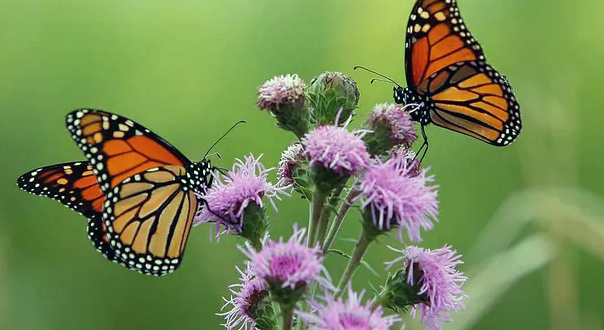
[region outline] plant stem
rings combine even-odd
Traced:
[[[363,231],[356,245],[354,253],[349,261],[345,271],[338,285],[338,290],[335,294],[334,299],[339,297],[343,294],[344,289],[350,281],[356,270],[360,264],[363,256],[367,250],[372,240],[367,237]]]
[[[327,194],[319,189],[316,189],[313,193],[310,213],[309,228],[308,246],[315,246],[316,242],[318,226],[326,199],[328,194]]]
[[[326,207],[324,207],[321,216],[318,229],[318,234],[317,241],[321,247],[323,245],[327,232],[329,221],[331,214],[333,208],[334,210],[340,200],[340,196],[345,187],[345,183],[340,186],[334,190],[330,197]]]
[[[288,308],[286,309],[282,309],[282,330],[291,330],[293,321],[293,308]]]
[[[333,243],[333,242],[348,211],[353,204],[352,200],[360,194],[360,192],[356,190],[351,190],[346,197],[340,208],[334,221],[332,224],[327,237],[323,246],[323,253],[327,252]]]

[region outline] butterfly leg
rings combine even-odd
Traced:
[[[218,214],[211,209],[208,202],[202,198],[197,199],[200,201],[202,206],[206,206],[205,207],[208,211],[210,213],[219,219],[226,223],[230,223],[233,222],[226,219],[219,214]]]
[[[423,143],[416,153],[416,159],[419,154],[423,152],[422,156],[420,158],[420,163],[422,162],[428,150],[429,145],[427,136],[425,132],[425,126],[423,125],[421,125],[421,131],[423,139]]]

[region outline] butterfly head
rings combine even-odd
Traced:
[[[413,103],[421,103],[421,100],[422,101],[418,95],[408,88],[404,88],[399,86],[393,88],[394,92],[394,99],[397,104],[407,105]]]
[[[407,111],[411,119],[414,121],[420,122],[424,125],[426,115],[425,106],[427,100],[424,100],[410,89],[398,86],[393,88],[394,92],[394,97],[395,103],[400,104],[404,106],[405,111]]]
[[[189,180],[191,181],[193,188],[197,193],[204,194],[208,188],[212,185],[214,178],[213,173],[216,169],[216,167],[212,165],[210,159],[204,159],[199,162],[190,164],[187,172],[189,176]]]

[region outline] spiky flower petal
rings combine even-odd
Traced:
[[[426,184],[434,180],[431,176],[427,178],[425,169],[418,174],[413,172],[405,155],[400,155],[385,162],[378,160],[367,170],[362,178],[357,181],[355,188],[362,193],[355,200],[360,200],[366,222],[371,221],[374,228],[382,232],[389,231],[393,227],[398,227],[398,237],[403,241],[403,230],[406,230],[410,240],[416,242],[421,241],[420,230],[428,230],[433,228],[433,223],[438,213],[437,190],[437,186],[430,186]]]
[[[347,300],[341,298],[335,299],[328,293],[325,298],[325,302],[311,301],[310,304],[315,311],[311,313],[305,312],[300,312],[300,316],[309,325],[308,330],[389,330],[393,324],[400,321],[399,317],[395,315],[384,316],[381,305],[373,308],[370,301],[362,305],[362,299],[364,291],[359,294],[355,293],[349,286]]]
[[[461,255],[447,245],[442,248],[433,250],[412,246],[399,250],[390,247],[390,249],[401,254],[399,257],[387,263],[388,268],[396,264],[402,263],[407,284],[417,289],[416,295],[422,297],[422,302],[415,304],[412,311],[414,317],[419,315],[420,321],[433,330],[440,330],[443,322],[450,322],[450,313],[459,311],[464,308],[463,300],[467,298],[461,288],[468,278],[456,268],[462,264]]]

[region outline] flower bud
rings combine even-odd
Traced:
[[[258,88],[258,98],[257,105],[260,110],[266,110],[277,119],[278,125],[282,129],[293,132],[299,138],[303,136],[309,129],[310,125],[310,114],[306,106],[305,83],[296,75],[288,75],[275,77],[267,81]]]
[[[401,105],[395,104],[377,104],[370,113],[367,121],[363,124],[363,128],[367,129],[373,132],[372,134],[367,134],[364,139],[369,151],[373,155],[380,155],[384,154],[393,147],[397,145],[403,145],[409,148],[412,143],[416,141],[417,137],[412,121],[407,113]]]
[[[308,171],[308,162],[304,154],[304,150],[302,146],[299,142],[294,142],[283,152],[279,162],[277,175],[278,179],[276,186],[283,188],[292,188],[304,197],[302,198],[311,199],[313,186]]]
[[[216,314],[225,318],[224,326],[228,329],[250,329],[269,330],[276,329],[277,324],[275,312],[270,301],[267,282],[262,279],[254,275],[248,263],[248,267],[246,270],[236,269],[240,274],[240,282],[229,286],[229,289],[232,295],[230,299],[223,298],[226,302],[221,311],[227,309],[229,310]]]
[[[351,78],[339,72],[325,72],[314,78],[313,79],[308,89],[308,93],[312,115],[316,125],[334,124],[337,118],[337,122],[341,125],[347,121],[357,107],[360,95],[355,81]]]

